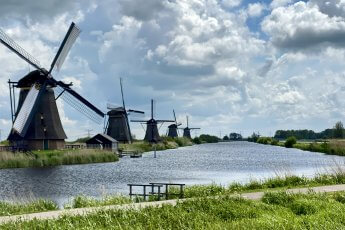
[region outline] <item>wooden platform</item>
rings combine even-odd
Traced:
[[[142,153],[140,153],[133,151],[119,151],[118,157],[119,156],[121,158],[127,156],[129,156],[131,158],[140,158],[142,157]]]

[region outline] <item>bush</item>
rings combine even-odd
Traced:
[[[206,134],[203,134],[199,136],[199,138],[201,142],[210,143],[218,143],[219,139],[218,137]]]
[[[272,139],[271,144],[272,145],[278,145],[279,141],[276,139]]]
[[[272,139],[269,137],[259,137],[257,141],[257,143],[263,144],[267,145],[267,144],[271,143]]]
[[[193,141],[193,143],[197,144],[201,144],[201,141],[199,137],[195,137],[192,141]]]
[[[297,139],[293,136],[289,137],[288,137],[285,142],[285,147],[288,148],[292,148],[294,144],[298,143],[297,142]]]

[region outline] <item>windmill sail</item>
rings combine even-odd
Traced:
[[[145,114],[145,112],[137,110],[129,109],[128,108],[128,112],[131,113]]]
[[[26,133],[32,119],[34,115],[35,111],[36,108],[39,103],[40,98],[46,87],[46,84],[44,84],[39,88],[37,84],[36,84],[31,87],[31,88],[27,96],[26,97],[24,102],[19,112],[13,125],[13,127],[14,131],[18,133],[21,137],[24,137]]]
[[[28,63],[35,67],[37,69],[41,69],[39,61],[37,60],[20,46],[9,37],[5,32],[0,29],[0,42],[10,49],[12,51],[17,54],[17,55]]]
[[[49,73],[53,70],[56,65],[58,71],[59,70],[60,70],[62,65],[64,62],[71,48],[75,42],[81,32],[79,28],[72,22],[66,35],[54,59],[51,65],[51,69],[50,69]]]
[[[58,87],[54,88],[59,96],[61,93],[61,98],[68,104],[77,110],[96,123],[101,124],[105,115],[105,114],[80,95],[66,85],[60,82],[57,82],[58,86]]]

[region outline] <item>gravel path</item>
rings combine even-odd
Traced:
[[[110,210],[119,209],[123,210],[130,209],[136,209],[138,210],[147,207],[159,207],[165,204],[176,206],[177,202],[182,202],[194,198],[188,198],[190,199],[170,200],[138,203],[122,205],[115,205],[98,207],[82,208],[61,210],[45,212],[17,215],[0,217],[0,224],[3,224],[12,221],[24,220],[27,221],[35,219],[41,219],[39,220],[59,218],[64,215],[71,215],[69,216],[78,215],[86,215],[86,214],[103,210]],[[312,191],[319,193],[330,192],[345,191],[345,184],[340,185],[322,186],[318,187],[304,188],[289,189],[286,191],[293,193],[306,193]],[[250,193],[243,193],[238,195],[244,198],[251,200],[260,200],[264,194],[264,192],[254,192]]]

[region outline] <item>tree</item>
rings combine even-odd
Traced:
[[[344,136],[344,127],[342,122],[340,121],[339,121],[335,124],[333,134],[334,139],[335,138],[343,138]]]
[[[224,141],[228,141],[229,139],[229,138],[226,134],[223,138]]]

